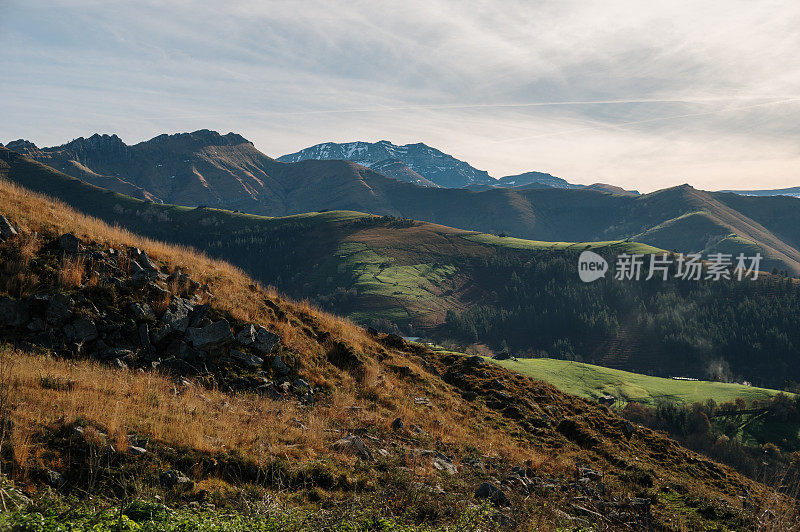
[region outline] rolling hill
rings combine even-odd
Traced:
[[[373,216],[353,211],[331,211],[272,218],[203,207],[192,208],[146,202],[95,187],[8,150],[0,150],[0,175],[25,187],[56,197],[78,210],[150,237],[190,246],[237,265],[262,282],[298,298],[308,298],[325,308],[377,327],[466,344],[485,343],[496,349],[506,342],[513,350],[581,360],[616,368],[664,376],[679,374],[704,378],[711,367],[725,366],[731,376],[766,386],[782,388],[788,380],[800,381],[796,355],[800,339],[795,323],[800,319],[800,290],[791,279],[762,274],[760,281],[681,282],[616,282],[609,278],[590,284],[580,283],[574,270],[579,252],[590,248],[610,258],[622,251],[645,253],[660,251],[649,244],[616,240],[594,242],[532,241],[483,233],[388,216]],[[655,220],[664,214],[654,195],[634,199],[654,202],[648,208]],[[687,187],[664,191],[681,196],[709,196]],[[727,215],[725,204],[718,204],[719,216]],[[553,189],[550,194],[572,193]],[[577,191],[602,196],[599,192]]]

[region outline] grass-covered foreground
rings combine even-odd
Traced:
[[[634,401],[647,405],[654,405],[663,400],[688,404],[696,402],[704,402],[711,399],[721,404],[741,398],[750,403],[754,400],[763,400],[777,395],[779,391],[730,383],[702,381],[687,381],[656,377],[572,361],[539,358],[497,361],[488,359],[506,368],[549,383],[567,393],[591,399],[595,399],[605,394],[612,395],[624,403]]]

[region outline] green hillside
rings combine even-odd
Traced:
[[[689,404],[713,399],[718,403],[730,402],[740,397],[750,403],[754,400],[762,400],[780,393],[775,390],[721,382],[676,380],[645,375],[578,362],[550,359],[524,359],[499,361],[488,359],[506,368],[549,383],[568,393],[589,399],[596,399],[605,394],[612,395],[624,403],[633,401],[652,406],[661,401],[669,401]]]

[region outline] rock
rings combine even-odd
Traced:
[[[256,349],[265,354],[269,354],[277,343],[279,339],[278,335],[269,331],[262,326],[257,326],[255,332],[255,343],[254,345]]]
[[[205,350],[209,348],[221,345],[233,339],[229,322],[223,319],[212,323],[203,327],[188,327],[186,335],[186,339],[196,348]]]
[[[602,479],[602,474],[597,471],[587,467],[580,467],[578,471],[579,479],[598,480]]]
[[[128,308],[130,312],[134,318],[137,322],[154,322],[156,318],[155,314],[150,306],[146,303],[141,303],[135,302],[130,304]]]
[[[76,237],[73,233],[68,233],[60,236],[57,241],[60,249],[68,253],[79,253],[82,245],[82,240]]]
[[[149,327],[147,323],[140,323],[138,327],[137,332],[139,344],[143,350],[148,351],[151,349],[150,335],[149,331]]]
[[[52,470],[48,470],[45,474],[45,481],[47,485],[55,489],[62,487],[65,483],[64,477],[59,472]]]
[[[194,483],[181,472],[174,470],[169,470],[161,473],[159,480],[161,485],[166,488],[170,489],[178,487],[179,485],[190,489]]]
[[[121,347],[111,347],[100,352],[100,357],[103,359],[113,359],[128,360],[132,360],[134,354],[132,350],[127,348]]]
[[[365,460],[372,460],[373,458],[372,454],[361,439],[357,436],[350,433],[349,435],[335,442],[333,445],[334,450],[347,454],[355,455]]]
[[[189,326],[189,315],[193,308],[189,302],[179,297],[174,297],[161,319],[163,323],[171,328],[172,330],[180,332],[185,332]]]
[[[29,320],[29,314],[27,306],[23,302],[3,296],[0,300],[0,325],[3,325],[15,327],[24,325]]]
[[[147,453],[146,449],[143,448],[138,446],[130,446],[128,449],[129,453],[134,455],[139,456],[143,455]]]
[[[398,417],[392,422],[391,426],[393,430],[401,430],[404,428],[404,424],[403,420],[399,417]]]
[[[208,316],[211,310],[208,305],[198,305],[190,312],[189,319],[189,327],[196,327],[200,326],[201,322]]]
[[[157,265],[150,259],[145,251],[137,248],[131,248],[130,253],[131,257],[142,267],[142,269],[149,271],[158,271]]]
[[[290,368],[282,361],[280,356],[275,356],[272,364],[272,368],[278,376],[287,376],[290,372]]]
[[[157,344],[166,338],[172,331],[171,327],[167,326],[164,326],[159,328],[152,330],[150,334],[152,343]]]
[[[297,378],[292,384],[292,387],[296,390],[302,393],[309,393],[312,389],[309,383],[302,379]]]
[[[628,438],[630,438],[636,431],[636,426],[632,423],[629,421],[625,420],[623,424],[623,430]]]
[[[0,215],[0,242],[8,238],[13,237],[18,235],[18,233],[14,226],[5,218],[5,216]]]
[[[115,368],[128,370],[128,365],[123,359],[119,358],[116,358],[111,361],[110,365]]]
[[[85,317],[79,317],[64,326],[64,333],[68,339],[76,342],[83,343],[98,339],[98,332],[94,322],[90,319]]]
[[[434,457],[432,461],[433,467],[438,470],[450,475],[456,475],[458,472],[456,467],[453,463],[448,460],[443,459],[439,457]]]
[[[72,298],[63,294],[57,293],[51,297],[48,305],[45,316],[48,323],[52,325],[61,326],[72,317],[75,303]]]
[[[45,330],[46,325],[44,320],[40,318],[33,318],[27,325],[27,329],[32,332],[40,332]]]
[[[371,327],[367,327],[366,331],[369,336],[376,337],[378,336],[378,330],[373,327],[369,326]]]
[[[255,355],[232,349],[229,354],[232,359],[240,365],[252,369],[260,369],[264,362],[262,358]]]
[[[254,325],[251,324],[246,326],[236,334],[236,341],[243,346],[247,346],[253,344],[256,340],[256,329]]]
[[[161,365],[174,373],[178,375],[193,375],[199,373],[199,370],[194,366],[179,358],[173,356],[164,359],[161,361]]]
[[[475,497],[489,500],[493,505],[503,505],[508,503],[508,498],[504,492],[489,482],[483,482],[478,488],[475,493]]]

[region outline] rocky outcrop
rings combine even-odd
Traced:
[[[179,269],[171,273],[140,249],[118,250],[83,241],[73,234],[63,234],[44,245],[40,263],[50,262],[49,271],[56,271],[64,254],[80,254],[95,277],[93,282],[66,290],[56,284],[51,288],[23,298],[0,297],[0,335],[14,342],[44,347],[61,356],[93,358],[118,367],[166,370],[180,377],[197,377],[227,389],[251,389],[277,399],[290,391],[302,400],[313,401],[313,388],[295,374],[278,353],[279,336],[258,323],[241,323],[221,314],[201,300],[211,297],[206,288]],[[3,218],[0,222],[0,232],[4,230]]]

